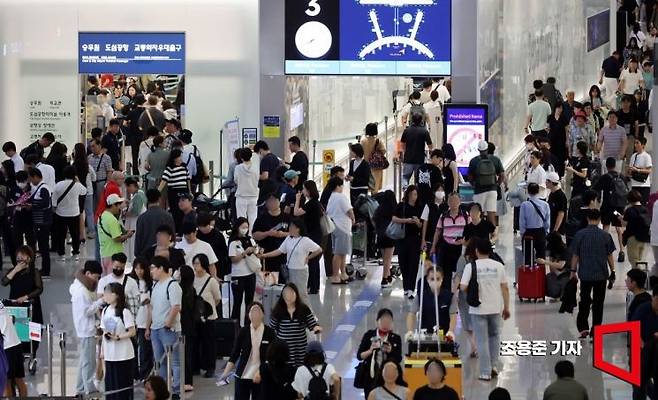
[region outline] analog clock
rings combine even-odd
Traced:
[[[307,22],[300,26],[295,37],[295,44],[299,52],[307,58],[316,59],[321,57],[328,53],[331,48],[332,42],[332,34],[329,28],[323,23],[315,21]]]

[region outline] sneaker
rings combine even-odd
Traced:
[[[179,400],[181,399],[180,394],[172,394],[171,396],[171,400]]]
[[[387,288],[391,286],[387,278],[383,278],[381,282],[381,288]]]
[[[622,251],[620,251],[618,257],[617,261],[620,262],[624,262],[625,260],[625,253]]]
[[[186,392],[190,392],[194,391],[194,387],[191,385],[184,385],[184,391]]]
[[[66,260],[66,256],[59,256],[57,260],[60,262],[65,262]]]
[[[42,276],[42,280],[50,280],[51,278],[51,276],[49,275],[42,275],[41,278]]]
[[[79,260],[80,262],[80,256],[79,254],[75,254],[74,257],[74,261],[78,262]]]
[[[391,284],[393,280],[393,276],[391,274],[387,279],[388,283]]]
[[[494,378],[492,377],[496,377],[500,374],[499,373],[496,367],[492,368],[491,373],[491,377]]]

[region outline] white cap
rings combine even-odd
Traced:
[[[482,152],[483,151],[487,151],[489,147],[489,143],[483,140],[478,143],[478,150]]]
[[[116,194],[110,194],[107,198],[106,202],[107,206],[111,206],[115,204],[124,202],[126,200],[125,199]]]
[[[560,180],[559,175],[555,172],[549,172],[548,174],[547,172],[546,180],[556,184],[560,182]]]

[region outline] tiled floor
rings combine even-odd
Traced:
[[[373,327],[377,309],[385,306],[394,310],[399,333],[404,334],[405,301],[402,295],[401,282],[396,282],[393,288],[381,293],[379,286],[381,270],[374,264],[369,269],[369,278],[343,287],[323,286],[319,296],[312,296],[311,303],[325,331],[323,339],[335,366],[344,379],[343,399],[362,399],[362,392],[352,387],[356,348],[364,331]],[[484,383],[476,380],[476,360],[465,358],[463,372],[465,398],[469,400],[485,399],[489,391],[496,385],[509,388],[513,399],[541,399],[544,388],[555,378],[551,370],[558,356],[503,357],[504,367],[496,382]],[[520,303],[514,298],[511,318],[503,324],[503,340],[545,340],[576,339],[575,315],[558,314],[559,303]],[[64,263],[54,262],[53,279],[46,282],[42,299],[45,319],[54,325],[56,331],[66,331],[68,336],[66,359],[66,371],[67,393],[71,395],[74,389],[77,360],[76,348],[68,290],[76,265],[73,261]],[[583,342],[582,355],[569,357],[577,366],[577,378],[588,387],[591,399],[631,399],[630,386],[614,378],[607,376],[592,368],[591,344]],[[624,278],[628,265],[619,265],[618,280],[613,289],[606,294],[605,321],[614,322],[624,320]],[[519,241],[511,234],[511,215],[502,218],[501,233],[497,250],[505,260],[510,280],[514,277],[515,253],[513,244]],[[194,391],[188,398],[201,399],[232,398],[232,386],[217,387],[213,379],[196,378]],[[31,394],[46,393],[47,371],[45,343],[39,350],[40,365],[37,375],[29,379]],[[615,336],[607,341],[605,347],[606,358],[622,366],[626,363],[625,338]],[[55,393],[59,394],[61,373],[59,349],[55,342],[53,383]],[[1,288],[0,297],[8,296],[7,288]],[[367,313],[359,312],[358,307],[367,307]],[[468,352],[464,347],[462,356]],[[457,334],[462,337],[459,327]]]

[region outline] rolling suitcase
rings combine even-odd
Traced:
[[[230,319],[231,307],[231,294],[229,289],[228,303],[229,313],[229,318],[224,318],[223,311],[219,314],[219,318],[215,321],[215,333],[217,352],[217,358],[223,358],[228,357],[231,355],[233,348],[240,326],[239,321],[235,319]],[[220,297],[221,295],[221,286],[220,284]]]
[[[651,289],[656,283],[656,278],[650,275],[649,267],[648,266],[648,262],[637,262],[636,264],[636,268],[641,270],[645,272],[647,275],[647,279],[645,285],[645,289],[647,290],[651,290]]]
[[[270,320],[272,311],[282,294],[283,289],[285,285],[278,284],[274,284],[276,285],[265,286],[263,292],[263,305],[265,313],[264,314],[264,324],[269,325]]]
[[[524,263],[519,267],[518,274],[518,280],[517,293],[521,303],[526,299],[529,301],[545,300],[546,278],[545,265],[537,265],[535,261],[533,239],[523,238]]]

